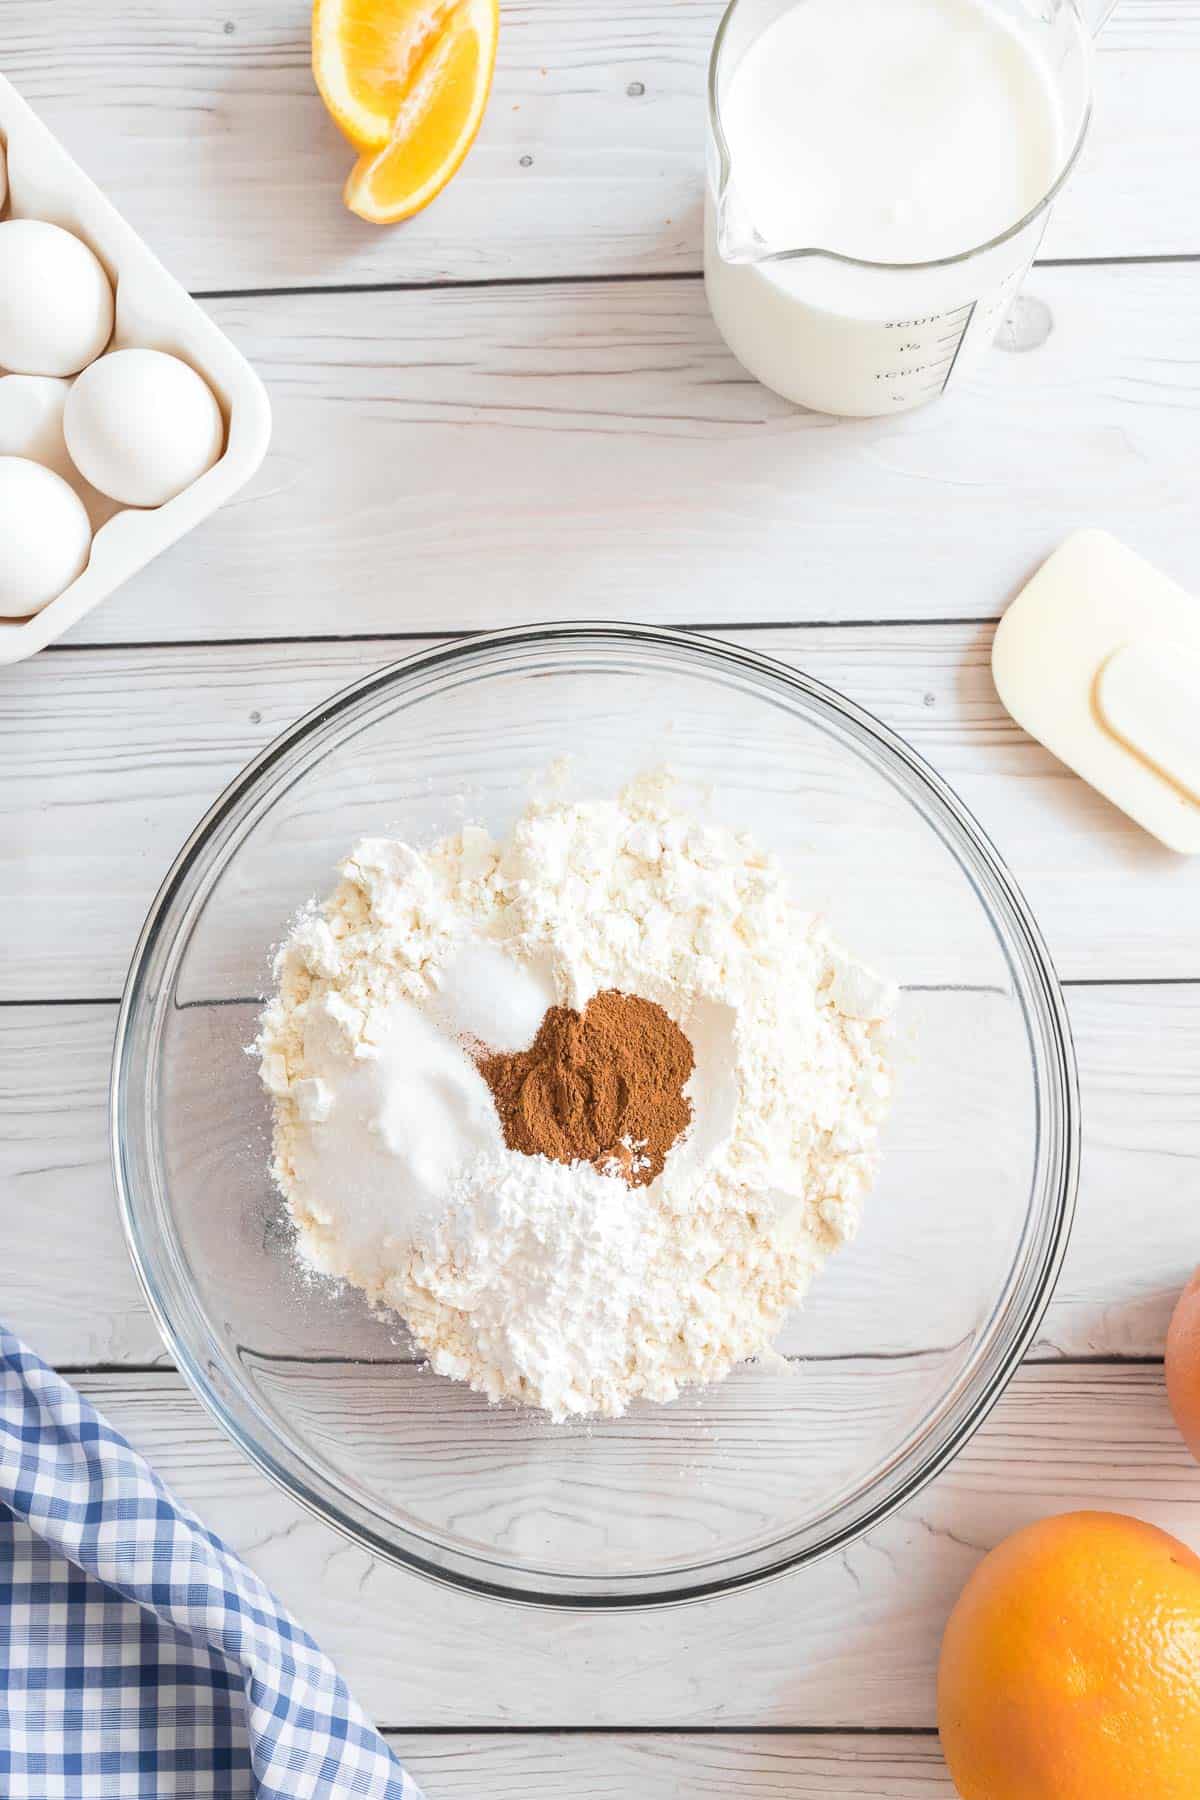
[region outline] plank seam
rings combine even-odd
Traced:
[[[48,1008],[53,1007],[116,1007],[120,1005],[120,996],[84,996],[76,998],[53,997],[43,998],[0,998],[0,1009],[8,1010],[30,1007]]]
[[[317,297],[380,293],[384,294],[519,289],[535,287],[564,287],[693,282],[703,279],[703,269],[654,272],[650,271],[517,276],[438,278],[425,281],[364,282],[214,290],[193,290],[192,297],[200,302],[284,297]]]
[[[800,1737],[810,1739],[846,1737],[877,1738],[901,1737],[929,1739],[938,1737],[936,1726],[798,1725],[651,1725],[597,1726],[569,1725],[510,1725],[464,1726],[382,1725],[377,1728],[385,1735],[407,1734],[448,1738],[477,1737],[551,1737],[560,1736],[617,1738],[632,1736],[682,1738]]]
[[[643,285],[651,283],[694,283],[703,280],[703,268],[677,270],[448,278],[436,278],[425,281],[363,282],[339,284],[306,284],[193,291],[193,298],[200,302],[233,301],[264,298],[341,296],[345,295],[415,293],[620,285]],[[1200,262],[1200,252],[1167,253],[1037,259],[1033,268],[1077,268],[1170,265],[1186,265]]]
[[[1066,991],[1160,989],[1200,987],[1200,974],[1191,975],[1149,977],[1094,977],[1060,978],[1060,986]],[[52,1008],[119,1007],[122,996],[93,996],[73,997],[0,997],[0,1011],[16,1011],[21,1009]],[[207,1008],[219,1005],[244,1006],[262,1005],[262,995],[225,1001],[207,1001],[187,1003],[180,1011],[193,1006]],[[994,991],[990,989],[981,990],[949,984],[924,987],[914,983],[907,992],[952,992]]]
[[[54,1365],[55,1372],[65,1378],[112,1376],[126,1377],[165,1376],[177,1377],[179,1373],[177,1366],[167,1360],[155,1363],[112,1363],[79,1364],[63,1363]]]
[[[1161,976],[1157,977],[1116,977],[1106,978],[1094,977],[1060,978],[1060,984],[1063,988],[1080,989],[1109,987],[1118,989],[1139,987],[1154,988],[1167,988],[1180,986],[1195,985],[1200,978],[1196,976]]]
[[[421,631],[404,632],[318,633],[296,635],[96,641],[92,643],[56,643],[45,646],[40,656],[80,655],[97,652],[172,651],[230,648],[260,648],[266,650],[292,646],[463,641],[487,634],[484,627],[440,627]],[[891,629],[992,626],[998,623],[998,615],[959,615],[930,617],[779,620],[737,620],[684,622],[662,628],[691,633]],[[572,621],[585,624],[614,622],[603,618]]]
[[[1164,1360],[1162,1355],[1109,1353],[1059,1355],[1033,1352],[1026,1355],[1017,1367],[1074,1368],[1161,1368]],[[58,1363],[54,1365],[57,1373],[67,1378],[114,1376],[125,1377],[180,1376],[179,1368],[168,1360],[152,1363]],[[323,1367],[351,1366],[356,1369],[397,1368],[425,1368],[425,1360],[421,1358],[339,1358],[331,1356],[266,1358],[262,1360]],[[790,1358],[798,1363],[840,1363],[862,1361],[890,1362],[908,1360],[926,1352],[884,1353],[876,1355],[870,1353]]]

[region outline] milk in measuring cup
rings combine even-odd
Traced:
[[[991,249],[983,249],[1037,209],[1052,189],[1071,149],[1056,84],[1033,28],[1022,29],[1023,7],[981,0],[793,0],[714,73],[716,104],[706,227],[706,281],[714,318],[733,351],[755,376],[793,401],[833,413],[871,415],[907,410],[935,396],[991,341],[1037,247],[1045,216]],[[922,265],[941,262],[941,267],[886,271],[859,264]]]

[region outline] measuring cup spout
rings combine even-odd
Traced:
[[[762,237],[738,195],[735,182],[727,177],[715,194],[715,235],[718,252],[725,263],[744,265],[757,263],[770,253],[771,248]]]

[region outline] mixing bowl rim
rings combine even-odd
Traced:
[[[510,1604],[573,1611],[640,1611],[693,1603],[767,1583],[847,1548],[907,1504],[959,1454],[991,1411],[1024,1357],[1054,1292],[1074,1220],[1080,1156],[1078,1079],[1069,1017],[1049,952],[1024,896],[986,832],[944,778],[892,729],[828,685],[769,656],[704,632],[602,620],[564,620],[460,636],[414,652],[360,677],[302,715],[246,764],[206,810],[177,853],[148,910],[132,955],[117,1017],[109,1090],[110,1153],[124,1236],[146,1303],[179,1370],[197,1397],[243,1454],[306,1511],[374,1554],[446,1587]],[[658,1591],[540,1592],[433,1562],[346,1514],[334,1499],[324,1499],[244,1428],[168,1315],[140,1236],[132,1185],[126,1178],[121,1122],[126,1052],[148,960],[167,924],[175,896],[224,819],[290,751],[371,693],[509,646],[568,645],[577,640],[671,649],[770,679],[829,710],[890,755],[909,779],[924,787],[984,865],[1010,912],[1004,919],[981,892],[978,897],[994,930],[1015,931],[1043,1006],[1050,1060],[1047,1085],[1047,1112],[1057,1125],[1057,1162],[1047,1173],[1049,1233],[1036,1285],[995,1367],[977,1369],[974,1379],[987,1376],[963,1417],[893,1491],[820,1540],[751,1567]],[[669,1574],[560,1577],[563,1582],[663,1582],[674,1578]],[[304,1460],[269,1421],[266,1432],[303,1467]],[[794,1538],[794,1533],[766,1547],[767,1554]],[[334,1486],[313,1472],[313,1481]]]

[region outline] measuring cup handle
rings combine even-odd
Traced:
[[[1082,16],[1094,36],[1098,35],[1108,20],[1115,8],[1118,0],[1079,0],[1079,8]]]

